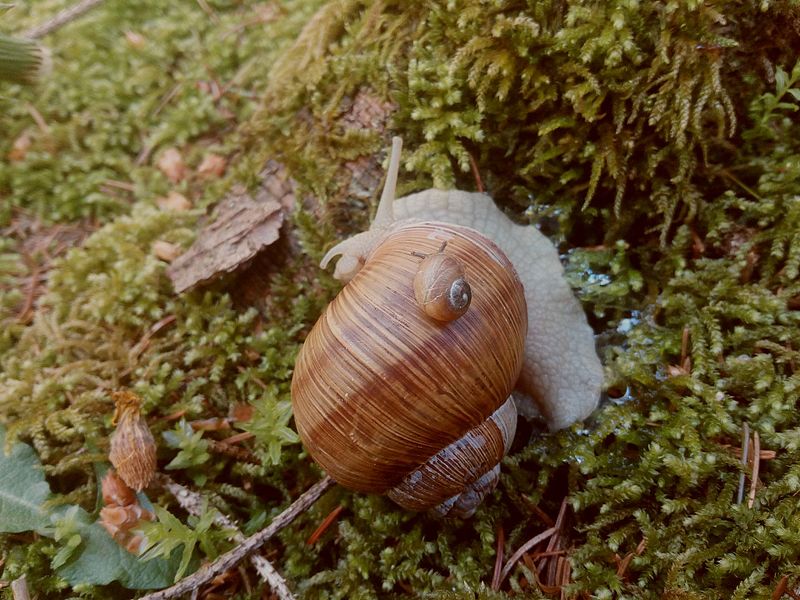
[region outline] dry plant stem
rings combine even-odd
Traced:
[[[25,32],[22,36],[32,39],[39,39],[78,18],[93,8],[100,4],[105,0],[83,0],[61,11],[52,18],[37,26]]]
[[[140,600],[164,600],[177,597],[199,587],[238,564],[242,559],[261,546],[279,531],[290,524],[294,519],[310,507],[322,494],[333,486],[335,482],[331,477],[325,476],[294,501],[290,506],[276,517],[267,527],[248,538],[228,552],[222,555],[212,563],[202,567],[196,572],[180,581],[176,584],[166,589],[143,596]]]
[[[748,462],[749,452],[749,445],[750,432],[748,423],[744,423],[742,437],[742,455],[741,462],[743,466],[746,466]],[[737,505],[742,503],[744,495],[745,481],[745,474],[743,470],[740,476],[737,497]]]
[[[498,585],[498,589],[523,554],[538,544],[554,535],[559,530],[555,527],[551,527],[530,539],[517,550],[506,563],[500,574]]]
[[[498,528],[496,552],[496,559],[493,574],[491,585],[491,589],[495,591],[499,589],[501,581],[500,577],[504,555],[504,530],[501,524]]]
[[[11,583],[11,587],[13,598],[15,600],[30,600],[30,596],[27,584],[26,576],[22,574],[22,576],[15,580]]]
[[[309,537],[306,542],[306,545],[310,546],[314,544],[328,528],[344,509],[344,508],[341,504],[331,511],[317,528]]]
[[[266,558],[257,554],[250,557],[251,562],[261,577],[270,587],[280,600],[295,600],[284,579]],[[201,495],[173,481],[169,477],[161,476],[161,482],[164,486],[178,501],[182,508],[191,514],[199,517],[202,511],[203,499]],[[214,522],[220,527],[234,531],[233,539],[238,543],[245,541],[245,537],[238,529],[233,521],[219,512]]]
[[[751,484],[748,497],[748,508],[753,508],[755,500],[756,490],[758,479],[760,464],[760,437],[758,431],[753,432],[753,446],[752,459],[753,465],[751,477]]]
[[[780,580],[777,585],[771,596],[771,600],[779,600],[783,596],[787,589],[788,583],[788,575],[784,575]]]

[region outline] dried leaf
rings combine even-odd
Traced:
[[[181,152],[175,148],[169,148],[162,153],[158,159],[157,164],[158,169],[162,171],[172,183],[177,183],[184,179],[186,175],[186,167]]]
[[[203,159],[197,170],[197,173],[201,179],[206,179],[220,177],[224,174],[227,164],[227,160],[223,157],[217,154],[209,153]]]
[[[185,211],[192,208],[192,204],[184,195],[174,191],[172,191],[165,197],[156,198],[156,203],[159,208],[163,210]]]
[[[100,512],[99,523],[104,527],[111,537],[121,545],[125,546],[130,537],[129,532],[139,526],[142,521],[153,521],[153,514],[142,507],[138,504],[132,504],[125,506],[106,506],[102,508]]]
[[[8,155],[8,161],[15,162],[24,160],[28,152],[32,145],[32,141],[31,136],[27,133],[22,133],[13,143]]]
[[[181,254],[181,248],[176,244],[164,241],[165,240],[156,240],[152,245],[153,253],[160,259],[166,262],[172,262]]]
[[[131,31],[126,31],[125,36],[127,43],[133,48],[138,50],[143,48],[146,43],[146,39],[142,35],[137,32]]]
[[[220,204],[214,221],[202,231],[190,249],[174,261],[167,271],[178,294],[200,283],[207,282],[224,273],[230,272],[251,259],[261,250],[277,240],[283,220],[281,205],[267,190],[262,189],[255,199],[238,185]]]
[[[140,491],[148,485],[156,469],[156,448],[154,439],[144,419],[139,413],[140,401],[136,395],[130,392],[122,391],[111,393],[116,405],[114,420],[117,424],[117,429],[111,437],[109,459],[125,483],[135,490]]]
[[[103,478],[101,483],[102,495],[105,505],[110,506],[124,506],[133,504],[137,501],[136,496],[132,489],[121,479],[113,469],[110,469]]]

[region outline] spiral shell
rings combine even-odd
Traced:
[[[416,301],[428,316],[439,321],[450,321],[456,319],[465,313],[469,307],[472,295],[471,288],[466,279],[466,274],[462,263],[458,259],[444,253],[446,241],[437,253],[424,256],[415,276],[413,283]]]
[[[364,265],[328,307],[310,333],[297,360],[292,385],[293,408],[298,431],[312,457],[340,484],[358,491],[387,494],[401,505],[418,511],[439,506],[441,514],[453,509],[465,517],[497,481],[497,464],[509,447],[516,423],[516,409],[508,399],[521,370],[527,324],[527,310],[522,286],[511,263],[492,241],[472,229],[440,222],[411,222],[391,230],[366,258]],[[468,311],[455,321],[435,322],[417,306],[413,285],[420,259],[412,254],[435,254],[445,240],[448,254],[464,265],[475,293]]]

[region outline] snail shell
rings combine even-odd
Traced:
[[[395,137],[381,201],[371,228],[333,246],[321,261],[322,269],[339,256],[333,276],[348,283],[313,328],[298,358],[291,390],[299,435],[316,461],[343,485],[360,491],[384,493],[405,507],[417,510],[428,508],[441,515],[469,516],[498,480],[500,458],[507,452],[515,431],[517,412],[508,395],[513,387],[533,400],[553,431],[587,417],[597,405],[604,373],[595,349],[593,334],[581,307],[566,282],[556,248],[534,228],[513,224],[486,194],[450,190],[430,190],[394,199],[402,141]],[[414,266],[420,255],[441,254],[446,241],[449,255],[462,264],[476,297],[461,317],[447,310],[443,321],[433,319],[416,305],[412,280],[419,267],[428,275],[429,264]],[[446,280],[455,283],[462,275],[450,264]],[[416,284],[424,291],[435,289],[436,278]],[[524,346],[520,372],[519,343]]]
[[[293,408],[298,431],[312,457],[339,483],[354,490],[386,494],[402,506],[415,510],[433,509],[440,514],[468,516],[497,482],[499,463],[511,444],[516,424],[516,410],[509,396],[521,371],[527,327],[527,310],[523,288],[511,263],[493,242],[473,229],[441,222],[411,222],[392,228],[366,258],[363,266],[332,302],[311,331],[297,360],[292,385]],[[417,305],[413,283],[419,267],[419,258],[411,254],[435,254],[445,240],[448,255],[462,264],[476,293],[467,311],[456,320],[441,322],[429,318]]]
[[[456,319],[465,313],[469,307],[472,295],[471,288],[467,282],[464,266],[458,259],[444,253],[446,241],[437,253],[424,256],[414,278],[413,284],[416,301],[428,316],[439,321],[450,321]],[[412,254],[422,256],[416,253]]]

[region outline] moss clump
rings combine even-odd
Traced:
[[[232,170],[237,178],[254,184],[266,158],[278,158],[319,205],[296,213],[293,226],[307,255],[316,258],[338,232],[364,226],[371,198],[359,176],[376,169],[390,129],[404,136],[409,150],[404,192],[435,184],[472,189],[471,156],[494,197],[520,220],[534,222],[560,245],[572,284],[582,298],[601,341],[613,397],[585,424],[551,436],[528,424],[507,460],[499,489],[470,521],[441,523],[401,511],[385,500],[335,489],[269,547],[274,563],[306,598],[374,598],[401,594],[493,598],[515,593],[547,598],[549,567],[539,577],[522,561],[497,593],[488,589],[501,528],[507,555],[546,527],[564,505],[560,552],[571,560],[567,593],[600,597],[769,597],[782,577],[797,586],[798,390],[800,227],[800,144],[796,135],[798,15],[795,3],[597,2],[460,1],[425,3],[353,1],[279,4],[274,14],[254,13],[250,4],[207,3],[222,25],[197,6],[101,9],[79,27],[86,39],[111,50],[107,62],[91,61],[88,43],[60,33],[54,47],[65,106],[60,106],[49,83],[38,105],[56,145],[34,130],[34,150],[0,168],[0,196],[42,218],[73,220],[87,213],[107,223],[57,264],[30,325],[17,323],[0,342],[0,413],[10,436],[34,444],[56,493],[91,510],[96,502],[95,464],[109,443],[110,390],[126,387],[139,393],[159,445],[159,464],[207,496],[214,507],[256,530],[318,475],[287,428],[289,383],[298,346],[333,290],[305,256],[294,256],[272,280],[262,311],[235,306],[222,283],[176,298],[150,245],[157,240],[188,244],[200,214],[157,211],[152,200],[173,185],[149,162],[136,165],[142,149],[180,146],[191,167],[208,147],[243,150]],[[6,578],[29,566],[38,591],[55,597],[65,584],[45,569],[53,544],[5,537]],[[763,459],[753,506],[735,503],[742,467],[736,452],[745,422],[776,456]],[[224,418],[241,403],[254,406],[255,420],[233,426],[256,434],[236,458],[214,450],[230,431],[195,434],[183,424]],[[244,82],[262,98],[258,111],[246,93],[208,100],[208,66],[241,92]],[[24,105],[2,97],[7,137],[4,154],[26,127]],[[2,242],[0,285],[26,275],[17,243]],[[203,189],[191,176],[175,186],[202,206],[216,199],[225,181]],[[341,504],[339,520],[311,549],[304,542],[324,516]],[[97,186],[108,178],[134,182],[133,198],[112,198]],[[140,29],[151,37],[143,49],[119,49],[125,31]],[[8,285],[0,293],[0,317],[21,301]],[[178,73],[178,92],[164,103],[172,88],[161,64]],[[86,590],[88,596],[115,597],[111,587]],[[252,18],[278,39],[250,30]],[[182,516],[166,495],[153,500]]]

